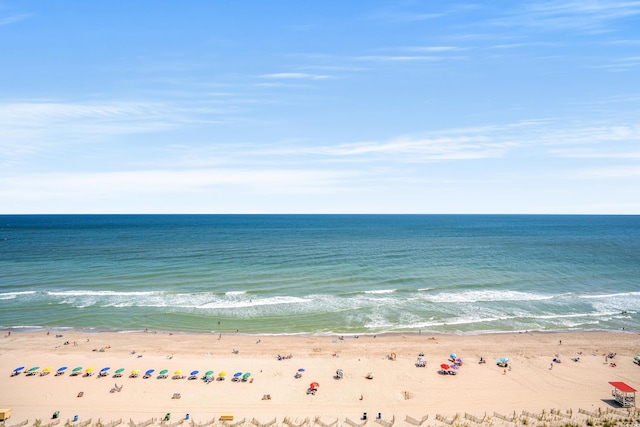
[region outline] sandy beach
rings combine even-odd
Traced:
[[[496,412],[508,417],[525,411],[538,414],[558,411],[566,415],[555,417],[559,423],[570,412],[575,421],[586,418],[579,411],[595,412],[618,408],[612,401],[610,381],[620,381],[640,389],[640,367],[632,361],[640,352],[640,337],[637,332],[512,333],[462,336],[421,333],[350,336],[262,336],[235,334],[188,334],[163,332],[91,333],[73,330],[60,332],[4,332],[0,342],[0,407],[12,409],[12,416],[6,425],[14,425],[25,420],[50,420],[56,410],[63,422],[74,419],[107,422],[117,420],[139,423],[155,418],[159,424],[166,413],[171,413],[171,422],[187,417],[197,423],[205,423],[230,414],[234,420],[251,420],[301,423],[307,418],[328,424],[363,423],[362,414],[399,425],[410,425],[406,419],[421,420],[428,416],[425,425],[445,425],[457,416],[493,417]],[[226,371],[225,379],[206,382],[201,378],[211,369],[216,377]],[[450,360],[451,352],[463,361],[455,371]],[[236,372],[251,373],[245,381],[232,381]],[[440,364],[449,364],[455,375],[443,375]],[[319,383],[315,394],[307,393],[311,382]],[[509,358],[507,367],[498,366],[497,359]],[[124,367],[123,377],[113,378],[114,371]],[[169,379],[156,378],[161,370],[167,370]],[[426,367],[417,366],[418,356],[426,360]],[[70,376],[75,367],[82,367],[80,375]],[[37,366],[37,374],[27,376],[26,371]],[[110,367],[107,376],[99,376],[99,370]],[[67,366],[64,374],[56,376],[56,369]],[[148,369],[155,369],[150,378],[142,378]],[[197,379],[189,380],[189,373],[198,370]],[[13,370],[23,366],[23,372],[12,377]],[[140,370],[138,378],[129,378],[133,370]],[[337,370],[343,370],[343,379],[336,379]],[[500,425],[501,419],[494,417],[491,424]],[[51,367],[51,373],[40,375],[46,367]],[[178,379],[172,379],[176,371],[182,371]],[[91,366],[93,375],[84,375]]]

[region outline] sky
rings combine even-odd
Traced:
[[[0,0],[0,214],[87,213],[204,213],[611,214],[640,214],[640,0],[449,1],[369,0],[206,0],[173,1],[157,0]]]

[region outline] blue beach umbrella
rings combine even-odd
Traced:
[[[148,376],[154,373],[155,371],[154,369],[150,369],[145,372],[145,376]]]
[[[236,378],[242,376],[242,372],[237,372],[234,374],[234,378],[235,376]]]
[[[15,374],[18,374],[24,369],[26,368],[24,366],[20,366],[22,367],[19,367],[13,370],[14,375]]]
[[[306,370],[304,368],[300,368],[299,367],[298,372],[303,372]]]
[[[197,370],[195,370],[191,372],[190,375],[193,376],[198,375],[199,371]]]
[[[101,369],[100,372],[101,373],[105,373],[110,370],[110,367],[105,367]]]
[[[457,357],[456,353],[451,353],[450,356],[451,359],[456,359]]]
[[[61,367],[56,371],[59,373],[61,373],[67,370],[68,368],[67,366],[63,366]]]

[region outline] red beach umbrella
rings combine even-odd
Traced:
[[[312,382],[314,383],[311,383],[309,387],[312,389],[316,389],[319,388],[319,384],[316,382]]]
[[[449,370],[450,368],[451,367],[447,364],[442,364],[440,365],[441,369],[445,370]]]

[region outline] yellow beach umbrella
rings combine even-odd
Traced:
[[[94,367],[90,367],[86,369],[86,373],[91,373],[93,372],[95,368]]]
[[[47,367],[42,371],[45,372],[50,372],[52,371],[52,367]]]
[[[223,371],[219,373],[220,378],[221,377],[225,377],[227,375],[226,371]]]
[[[176,375],[180,375],[182,374],[182,370],[177,370],[173,373]]]
[[[133,370],[131,373],[131,375],[138,375],[140,372],[140,370],[136,369],[137,370]]]

